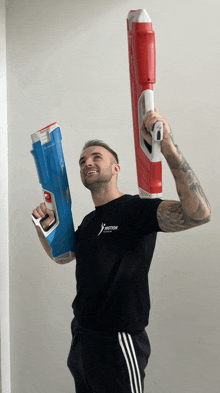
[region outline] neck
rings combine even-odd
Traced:
[[[107,187],[103,188],[103,187],[100,189],[91,191],[92,198],[95,206],[100,206],[105,204],[115,199],[120,197],[120,196],[124,195],[123,193],[119,191],[117,187],[115,188],[110,188],[110,189]]]

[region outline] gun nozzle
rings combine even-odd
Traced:
[[[133,30],[132,29],[132,23],[151,23],[151,19],[148,14],[146,10],[144,9],[139,9],[135,11],[130,11],[127,18],[129,22],[129,31]]]

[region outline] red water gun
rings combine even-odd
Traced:
[[[159,121],[155,123],[151,133],[152,139],[152,145],[147,144],[140,131],[140,127],[144,118],[149,111],[154,109],[154,96],[153,85],[156,81],[156,61],[155,38],[155,33],[152,26],[151,20],[145,9],[140,9],[135,11],[131,10],[128,15],[127,20],[129,59],[130,80],[134,137],[137,173],[139,193],[141,198],[157,198],[162,196],[162,165],[161,142],[163,138],[163,123]]]

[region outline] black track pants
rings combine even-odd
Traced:
[[[114,333],[100,332],[80,328],[74,318],[71,326],[73,338],[67,362],[67,364],[75,381],[76,393],[143,393],[145,372],[144,371],[147,365],[150,354],[150,345],[146,330],[134,335],[123,332]]]

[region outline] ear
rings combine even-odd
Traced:
[[[114,170],[116,173],[117,175],[120,171],[120,168],[119,164],[114,164]]]

